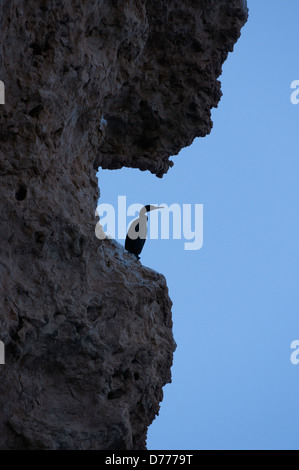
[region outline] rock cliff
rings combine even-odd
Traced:
[[[205,136],[212,128],[210,112],[221,99],[219,77],[222,65],[234,45],[247,18],[246,2],[242,0],[78,0],[29,2],[24,0],[2,0],[0,16],[0,79],[5,83],[5,104],[0,106],[0,339],[5,343],[6,365],[0,365],[0,449],[145,449],[147,428],[158,413],[164,385],[171,380],[171,366],[175,345],[172,334],[171,304],[165,279],[162,275],[144,267],[115,242],[95,238],[95,210],[99,195],[96,173],[98,167],[116,169],[125,166],[148,170],[160,177],[173,165],[169,158],[191,143],[196,136]]]

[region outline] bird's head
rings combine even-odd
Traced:
[[[154,210],[162,209],[164,208],[163,206],[159,207],[158,207],[151,205],[147,205],[145,206],[140,210],[139,215],[141,217],[142,217],[146,216],[147,218],[148,220],[148,217],[146,215],[146,213]]]

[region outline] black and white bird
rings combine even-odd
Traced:
[[[129,228],[125,243],[125,249],[130,253],[135,255],[138,261],[140,259],[140,255],[144,246],[147,236],[147,226],[148,218],[147,213],[153,210],[163,209],[163,207],[157,207],[150,205],[146,205],[141,209],[139,213],[139,217],[134,221],[132,223]]]

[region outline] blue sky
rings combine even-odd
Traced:
[[[210,136],[200,139],[173,158],[175,165],[162,180],[138,170],[99,171],[101,202],[116,204],[118,195],[126,195],[129,203],[187,203],[204,205],[204,245],[200,251],[184,251],[183,240],[148,240],[142,254],[142,263],[166,275],[173,304],[174,334],[178,347],[174,357],[173,382],[164,388],[164,398],[159,416],[149,428],[148,449],[299,449],[299,367],[291,364],[291,342],[299,338],[299,300],[298,295],[299,261],[298,178],[299,174],[298,147],[299,105],[290,104],[291,82],[299,79],[298,34],[299,2],[294,0],[283,3],[279,0],[249,0],[250,18],[235,49],[223,67],[222,88],[224,94],[218,109],[213,110],[214,127]]]

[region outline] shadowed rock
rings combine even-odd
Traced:
[[[6,365],[0,365],[0,449],[145,449],[147,428],[157,414],[162,396],[162,387],[171,380],[170,370],[175,345],[172,334],[171,303],[164,277],[140,265],[115,242],[95,239],[95,210],[99,194],[96,173],[98,166],[115,170],[124,166],[139,168],[161,176],[172,166],[169,157],[191,143],[196,136],[205,136],[211,129],[210,108],[217,106],[221,96],[219,77],[222,65],[234,45],[247,18],[247,10],[243,0],[139,0],[98,1],[83,2],[78,0],[29,2],[24,0],[3,0],[0,14],[0,78],[5,84],[5,105],[0,105],[0,340],[5,343]]]

